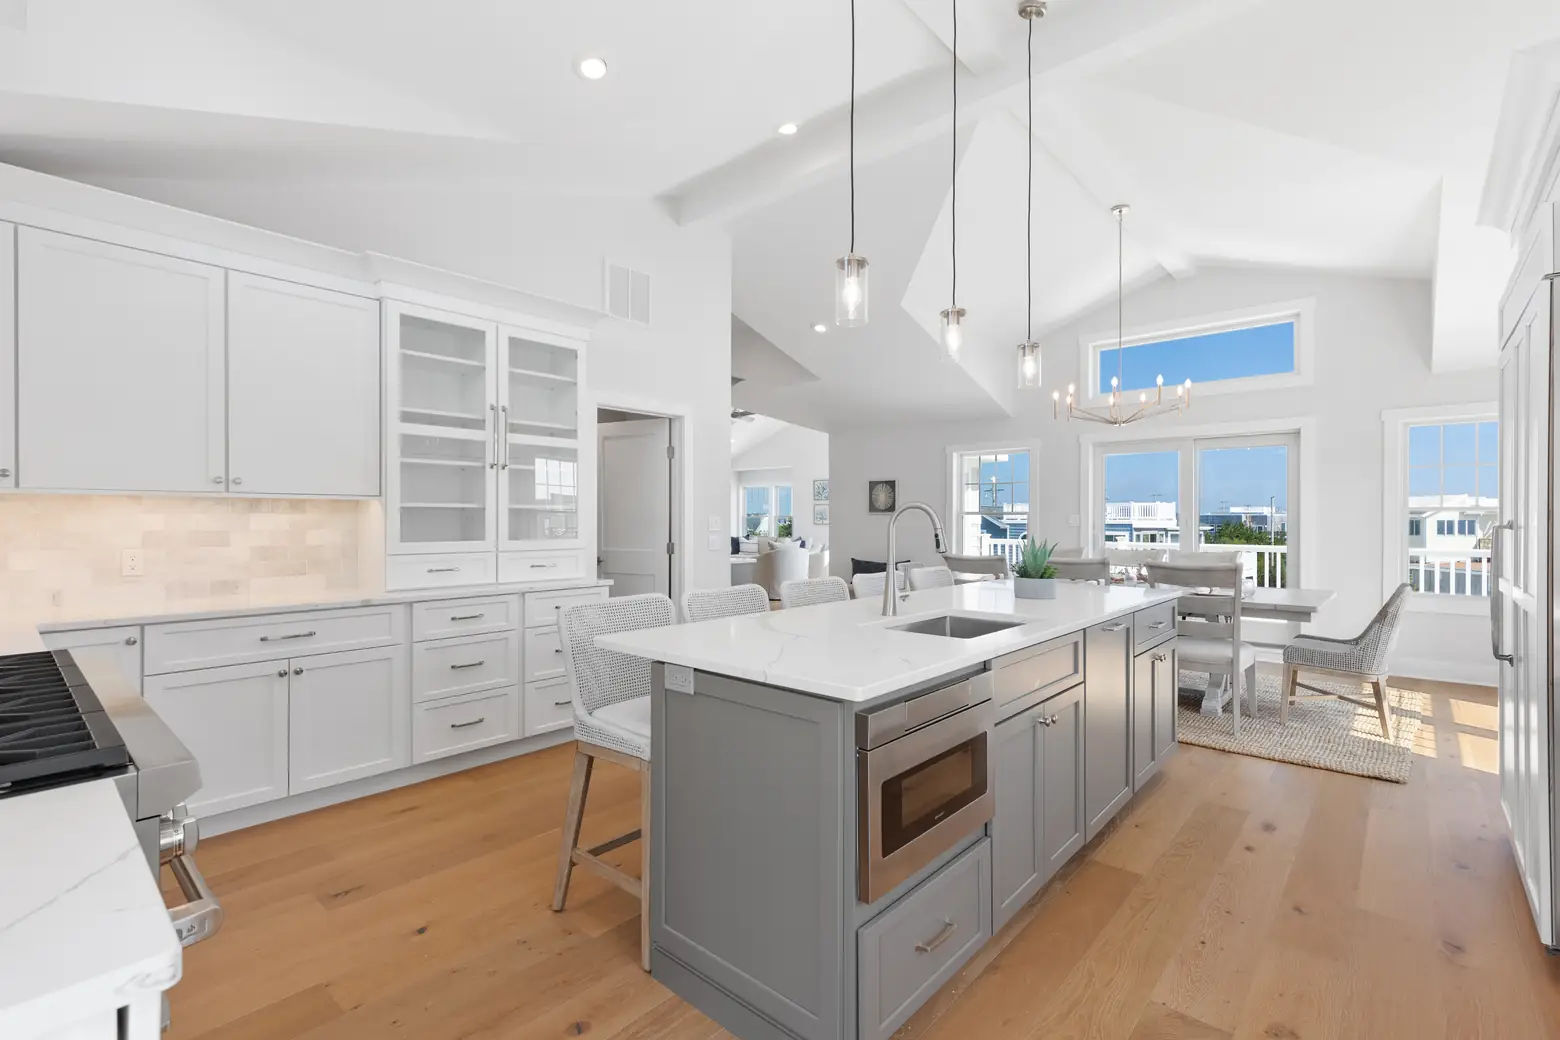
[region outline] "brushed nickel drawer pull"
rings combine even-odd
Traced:
[[[563,652],[562,648],[561,647],[553,649],[554,654],[562,654]]]
[[[478,725],[485,721],[485,716],[466,722],[450,724],[450,728],[455,729],[465,728]]]
[[[297,633],[291,633],[277,636],[265,635],[260,637],[260,642],[281,641],[313,637],[317,635],[317,631],[313,630]]]
[[[952,920],[944,918],[942,927],[932,939],[924,943],[917,943],[914,948],[917,953],[929,953],[934,951],[942,945],[956,930],[956,926]]]
[[[565,700],[561,701],[556,701],[552,703],[556,707],[563,707],[572,705],[572,700]]]
[[[479,660],[475,662],[453,664],[449,665],[452,670],[458,670],[482,666],[486,660]]]
[[[1119,631],[1127,627],[1125,623],[1116,623],[1118,624],[1102,626],[1101,630],[1102,632],[1111,633]]]
[[[460,569],[457,567],[438,567],[436,568],[427,568],[425,572],[429,574],[440,573],[451,573],[456,572]]]
[[[452,615],[449,620],[454,621],[461,621],[481,619],[485,616],[485,612],[477,612],[479,613],[464,615]]]
[[[1151,629],[1161,629],[1168,626],[1169,622],[1167,621],[1151,622],[1147,627]]]
[[[529,565],[530,569],[547,569],[557,565],[553,564],[549,564],[534,563]]]

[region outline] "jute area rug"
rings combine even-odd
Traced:
[[[1302,698],[1290,708],[1288,726],[1279,725],[1281,677],[1258,675],[1258,710],[1254,719],[1242,705],[1242,731],[1239,740],[1232,735],[1232,707],[1227,704],[1221,717],[1205,716],[1199,710],[1208,679],[1206,675],[1182,672],[1178,719],[1179,741],[1223,751],[1406,784],[1411,773],[1415,739],[1428,707],[1427,696],[1418,691],[1387,687],[1394,732],[1391,742],[1382,735],[1376,710],[1332,697]],[[1322,689],[1335,689],[1366,701],[1372,700],[1368,686],[1302,679]]]

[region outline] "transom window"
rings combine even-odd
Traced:
[[[1088,352],[1094,396],[1106,396],[1112,391],[1112,380],[1119,376],[1123,392],[1154,391],[1161,376],[1166,394],[1190,378],[1195,387],[1218,387],[1239,380],[1242,387],[1296,383],[1306,368],[1306,351],[1302,333],[1308,304],[1296,304],[1292,310],[1180,329],[1128,337],[1119,348],[1115,338],[1092,342]]]
[[[966,555],[1000,555],[1015,563],[1029,529],[1030,507],[1029,489],[1030,453],[1023,448],[1009,451],[955,453],[953,475],[957,505],[954,538],[954,552]]]
[[[1407,426],[1407,499],[1405,505],[1408,514],[1407,579],[1415,591],[1438,596],[1489,596],[1488,579],[1492,532],[1498,520],[1498,423],[1494,421],[1465,421],[1461,422],[1416,424]]]

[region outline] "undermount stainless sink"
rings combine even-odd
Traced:
[[[970,639],[1018,627],[1025,623],[1021,621],[1002,621],[985,618],[954,615],[946,615],[921,619],[907,624],[887,626],[891,630],[963,639]]]

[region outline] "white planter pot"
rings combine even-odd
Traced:
[[[1014,577],[1013,582],[1015,598],[1028,599],[1052,599],[1056,597],[1056,591],[1057,579],[1038,579]]]

